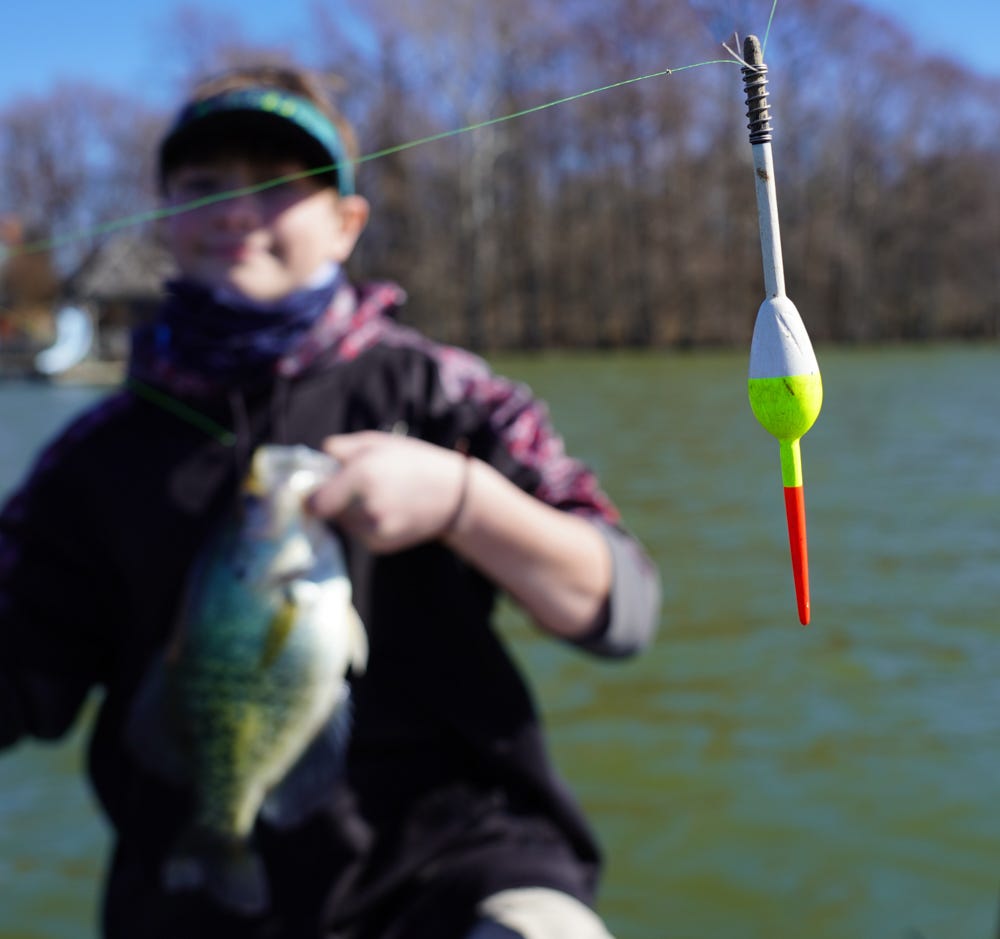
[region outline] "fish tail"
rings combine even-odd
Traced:
[[[266,872],[262,861],[248,839],[228,836],[195,826],[183,834],[165,865],[163,873],[164,887],[171,892],[196,891],[206,893],[224,908],[243,916],[256,916],[270,908],[270,893]]]

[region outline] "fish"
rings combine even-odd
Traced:
[[[144,766],[174,782],[185,782],[193,792],[195,807],[189,828],[180,835],[163,869],[163,886],[169,891],[203,890],[224,907],[245,915],[261,914],[271,905],[266,871],[253,846],[253,831],[260,817],[283,829],[297,826],[327,799],[343,772],[350,731],[350,677],[365,672],[368,656],[367,634],[353,603],[343,547],[331,527],[305,510],[305,497],[339,469],[334,458],[305,446],[264,445],[255,450],[237,502],[196,563],[177,628],[164,654],[158,657],[139,692],[126,735]]]

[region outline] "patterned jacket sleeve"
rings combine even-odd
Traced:
[[[557,508],[591,519],[608,544],[613,563],[613,582],[605,613],[592,634],[576,641],[577,646],[600,656],[619,657],[634,654],[650,644],[657,628],[661,599],[660,581],[657,569],[639,542],[623,527],[618,510],[602,490],[594,473],[586,465],[566,453],[563,441],[552,426],[546,405],[526,386],[494,374],[481,359],[461,349],[447,347],[438,351],[440,379],[445,399],[455,407],[468,409],[479,423],[480,432],[490,443],[490,453],[479,453],[534,496]]]

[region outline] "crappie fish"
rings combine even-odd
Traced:
[[[163,873],[168,890],[204,889],[224,905],[247,914],[266,910],[270,899],[262,863],[253,853],[251,835],[259,814],[280,827],[296,825],[327,797],[341,772],[349,725],[349,671],[362,672],[367,662],[367,636],[353,605],[342,547],[326,524],[304,512],[303,498],[338,469],[335,460],[308,447],[267,445],[256,450],[235,512],[228,518],[197,564],[177,633],[166,654],[147,679],[134,712],[128,737],[149,768],[193,788],[197,809],[190,830],[182,836]],[[150,728],[162,727],[164,742]]]

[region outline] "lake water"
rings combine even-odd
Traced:
[[[812,625],[798,626],[786,541],[777,444],[756,422],[746,401],[746,355],[727,353],[555,356],[497,359],[497,369],[529,382],[548,402],[571,450],[591,463],[663,570],[666,603],[658,641],[644,656],[624,663],[594,661],[534,635],[511,609],[502,622],[537,689],[559,764],[590,813],[609,855],[602,910],[618,939],[991,939],[997,935],[1000,875],[1000,350],[993,346],[873,350],[818,349],[826,396],[822,414],[803,442],[812,590]],[[0,759],[0,938],[92,939],[105,833],[79,771],[84,721],[71,740],[54,746],[24,744]],[[0,492],[7,492],[41,439],[95,394],[88,389],[0,386]]]

